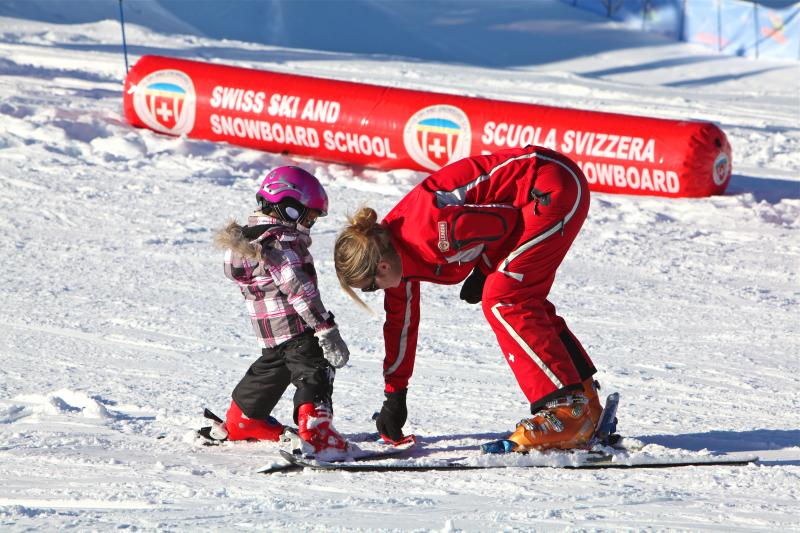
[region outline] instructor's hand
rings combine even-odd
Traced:
[[[476,304],[481,302],[484,285],[487,277],[482,273],[478,267],[475,267],[469,277],[467,277],[462,286],[460,293],[460,298],[470,304]]]
[[[407,419],[407,412],[406,401],[407,389],[395,392],[385,392],[386,399],[376,420],[376,427],[381,436],[387,437],[392,441],[397,442],[401,441],[404,437],[402,429]]]
[[[331,328],[316,332],[315,335],[318,340],[324,356],[334,368],[342,368],[348,362],[350,353],[338,330],[338,325]]]

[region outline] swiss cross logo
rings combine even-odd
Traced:
[[[470,155],[471,145],[471,129],[468,117],[461,109],[450,105],[435,105],[424,108],[413,115],[406,123],[403,136],[405,148],[413,160],[427,169],[436,170],[448,164]]]
[[[719,186],[723,185],[730,175],[731,171],[728,155],[723,152],[720,152],[714,162],[713,167],[712,175],[714,183]]]
[[[176,135],[186,134],[190,133],[194,125],[195,116],[196,98],[195,90],[191,78],[183,72],[176,70],[159,70],[146,75],[137,85],[130,87],[129,92],[133,92],[133,107],[139,118],[149,127],[159,132]]]

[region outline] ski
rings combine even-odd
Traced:
[[[543,453],[535,450],[519,450],[517,444],[507,439],[486,443],[480,446],[481,455],[455,458],[417,457],[392,461],[400,452],[394,449],[339,461],[327,461],[304,456],[297,450],[294,454],[281,449],[281,454],[293,467],[315,470],[366,472],[438,471],[449,470],[461,471],[506,468],[559,468],[575,470],[669,468],[697,466],[742,466],[756,462],[758,458],[754,456],[705,455],[689,454],[661,457],[657,454],[641,453],[641,446],[626,447],[621,436],[615,434],[617,422],[616,415],[619,403],[619,393],[613,393],[608,396],[593,436],[584,449],[568,450],[551,450]]]
[[[210,420],[212,425],[203,427],[196,431],[197,439],[205,446],[216,446],[221,444],[227,440],[227,432],[224,428],[224,421],[209,409],[205,407],[203,417]]]
[[[360,450],[356,455],[344,457],[339,461],[321,461],[312,457],[288,451],[283,449],[279,450],[280,455],[287,463],[281,464],[273,465],[257,470],[257,473],[269,474],[273,473],[304,469],[308,464],[323,464],[338,465],[381,460],[396,457],[402,454],[411,447],[405,447],[389,448],[378,450]]]
[[[282,455],[295,466],[312,470],[358,472],[386,472],[458,471],[509,468],[560,468],[572,470],[627,469],[665,468],[712,466],[744,466],[755,462],[759,459],[754,456],[741,457],[721,456],[713,456],[706,458],[675,460],[661,460],[650,457],[640,462],[636,460],[614,461],[614,454],[591,453],[583,460],[565,464],[540,462],[506,464],[502,463],[475,464],[464,462],[460,459],[444,460],[433,462],[408,462],[386,463],[378,461],[366,463],[360,462],[329,462],[303,458],[282,451]]]
[[[377,435],[367,436],[366,442],[370,445],[378,444],[382,448],[362,450],[356,447],[348,456],[343,457],[342,461],[354,462],[367,461],[375,461],[397,456],[405,452],[416,444],[416,439],[413,435],[409,436],[400,443],[386,443]],[[286,427],[282,439],[282,444],[291,446],[292,452],[280,448],[279,452],[286,462],[270,465],[256,470],[257,473],[273,473],[298,470],[304,468],[293,459],[295,458],[306,461],[315,460],[311,457],[302,455],[299,441],[294,428]],[[195,431],[197,441],[204,446],[219,446],[227,441],[227,432],[224,427],[224,421],[209,409],[205,408],[202,416],[212,422],[210,426],[203,427]]]

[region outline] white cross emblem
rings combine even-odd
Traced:
[[[513,363],[514,361],[515,363],[515,358],[514,354],[509,352],[508,357],[509,361]]]
[[[163,120],[167,121],[173,115],[172,111],[168,107],[165,101],[161,101],[161,106],[156,112],[157,115],[161,116]]]
[[[437,158],[440,158],[445,151],[446,151],[446,147],[441,144],[441,141],[437,136],[429,146],[429,150],[434,153]]]

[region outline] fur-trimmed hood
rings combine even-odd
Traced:
[[[312,243],[309,235],[297,229],[294,224],[284,222],[278,219],[255,212],[248,219],[247,225],[243,226],[233,219],[224,227],[215,232],[214,241],[215,246],[221,249],[230,249],[235,254],[247,259],[256,260],[261,258],[263,246],[268,246],[273,241],[301,241],[307,248]]]

